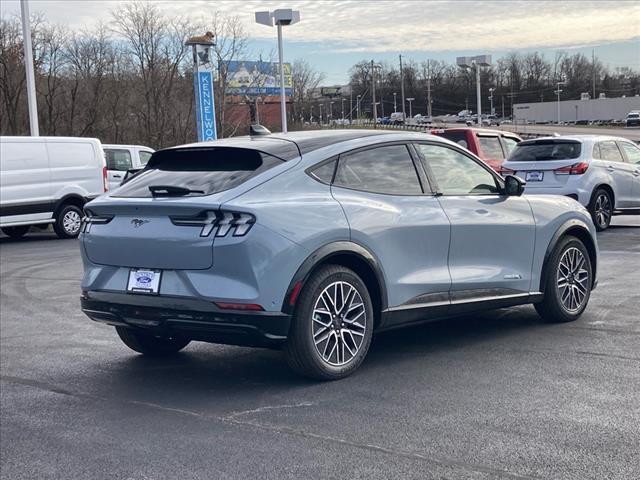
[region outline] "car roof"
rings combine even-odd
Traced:
[[[141,145],[123,144],[106,144],[102,143],[103,148],[110,148],[114,149],[121,148],[139,148],[143,149],[154,150],[150,147]]]
[[[207,142],[201,142],[173,147],[164,150],[181,149],[192,149],[225,147],[240,148],[248,148],[261,151],[285,160],[290,160],[319,149],[340,143],[367,137],[380,136],[388,136],[395,140],[425,138],[425,133],[419,133],[364,129],[344,129],[340,130],[309,130],[285,133],[276,133],[260,135],[235,137]]]

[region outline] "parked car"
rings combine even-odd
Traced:
[[[127,172],[133,172],[143,169],[150,158],[154,150],[146,146],[132,145],[127,145],[105,144],[103,147],[108,171],[109,187],[112,190],[116,188],[123,182]]]
[[[415,133],[374,130],[334,130],[235,138],[175,147],[156,152],[142,172],[115,191],[88,204],[80,242],[84,267],[81,306],[90,319],[115,326],[120,339],[134,351],[150,355],[168,355],[183,349],[191,340],[282,348],[290,365],[301,374],[323,379],[338,379],[355,371],[368,353],[373,332],[483,309],[532,303],[546,320],[560,322],[575,320],[585,309],[596,281],[598,253],[594,227],[586,210],[568,197],[522,196],[524,182],[512,175],[504,179],[466,149],[439,137]]]
[[[569,196],[588,208],[597,230],[605,230],[609,225],[612,215],[628,213],[640,213],[640,147],[625,138],[590,135],[550,137],[524,141],[520,143],[502,166],[501,173],[520,176],[527,181],[526,194],[552,194]]]
[[[383,125],[387,125],[391,124],[391,122],[390,117],[386,116],[383,117],[378,119],[378,123],[382,124]]]
[[[636,111],[631,111],[628,115],[625,122],[627,127],[638,126],[640,126],[640,112]]]
[[[101,143],[98,139],[66,137],[8,137],[0,137],[0,225],[2,232],[11,237],[18,238],[26,234],[32,225],[47,226],[52,223],[54,230],[60,238],[69,238],[76,237],[80,230],[83,206],[90,200],[102,194],[108,189],[107,172]]]
[[[389,118],[391,124],[396,125],[401,125],[405,123],[405,118],[404,113],[400,112],[392,112]]]
[[[514,133],[496,130],[473,128],[451,128],[449,129],[438,129],[430,131],[433,134],[445,138],[459,144],[479,157],[493,168],[494,170],[499,171],[500,167],[504,160],[515,147],[522,139]]]
[[[427,116],[419,114],[418,114],[414,116],[413,120],[416,124],[421,125],[428,125],[433,123],[433,119],[431,116]]]

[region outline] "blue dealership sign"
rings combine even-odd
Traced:
[[[214,94],[214,87],[213,66],[209,58],[209,45],[194,45],[194,87],[196,103],[196,118],[198,141],[212,141],[217,139]]]

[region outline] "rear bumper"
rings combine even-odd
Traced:
[[[81,298],[81,309],[91,320],[115,326],[123,326],[143,330],[158,336],[178,336],[213,343],[277,348],[286,340],[291,320],[290,315],[278,312],[250,312],[224,311],[205,301],[175,297],[136,295],[106,292],[88,291]]]

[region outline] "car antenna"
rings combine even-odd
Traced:
[[[262,125],[255,123],[257,124],[251,124],[249,130],[249,135],[252,136],[262,136],[272,134],[270,133],[272,132]]]

